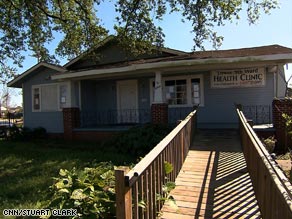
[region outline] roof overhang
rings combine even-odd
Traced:
[[[258,56],[239,57],[229,58],[213,58],[199,59],[179,60],[167,61],[148,63],[136,64],[132,64],[128,66],[121,67],[117,67],[102,69],[95,69],[82,71],[72,72],[67,72],[60,74],[51,76],[53,80],[62,80],[79,79],[98,78],[129,75],[133,75],[135,73],[146,73],[158,71],[162,71],[166,70],[168,71],[186,68],[187,69],[210,70],[225,68],[229,65],[234,64],[240,64],[250,66],[260,63],[266,65],[274,65],[281,64],[292,63],[292,53],[285,54],[278,54]]]
[[[64,68],[59,66],[43,62],[40,62],[29,69],[20,75],[9,82],[7,84],[8,87],[22,88],[22,84],[26,79],[28,77],[34,72],[35,72],[42,67],[48,68],[62,73],[66,71]]]

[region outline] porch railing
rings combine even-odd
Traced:
[[[126,109],[124,110],[114,110],[92,111],[81,111],[80,114],[80,127],[82,128],[86,128],[95,127],[101,125],[125,124],[144,124],[150,122],[151,118],[150,109]]]
[[[254,125],[265,124],[271,124],[272,122],[272,109],[271,105],[242,105],[242,111],[243,111],[245,116],[248,120],[252,120]]]
[[[92,111],[82,110],[80,113],[80,128],[89,128],[106,125],[129,124],[145,124],[151,122],[151,109],[149,108],[147,109],[135,109],[115,110],[113,109],[97,111],[90,110]],[[168,108],[168,120],[169,124],[176,124],[178,120],[183,120],[188,114],[194,110],[193,108],[189,107],[178,107],[174,108]]]
[[[240,121],[240,129],[241,139],[244,155],[247,163],[247,167],[250,175],[258,202],[263,218],[271,219],[275,218],[279,218],[284,219],[292,218],[292,185],[284,174],[279,168],[275,161],[271,157],[255,133],[252,128],[248,123],[245,117],[243,112],[237,109],[237,113],[239,117]]]
[[[189,149],[192,139],[193,133],[195,126],[196,111],[193,111],[169,134],[133,168],[128,172],[124,169],[118,169],[115,171],[116,183],[116,214],[118,219],[131,219],[156,218],[157,214],[160,210],[163,203],[156,201],[157,194],[162,194],[162,188],[166,181],[164,169],[164,162],[167,161],[173,165],[173,171],[167,176],[169,180],[174,182],[183,164]],[[140,207],[141,202],[145,203],[144,208]]]
[[[178,120],[182,120],[188,116],[190,112],[194,111],[194,108],[192,107],[169,107],[168,110],[168,123],[171,124],[176,124]]]

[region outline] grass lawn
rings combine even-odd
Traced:
[[[71,169],[74,167],[81,169],[86,166],[90,166],[93,161],[97,162],[104,161],[111,161],[116,165],[127,165],[135,162],[135,159],[128,154],[116,153],[111,149],[101,148],[98,144],[90,143],[71,143],[59,141],[47,140],[41,140],[33,142],[16,142],[0,140],[0,216],[1,218],[3,209],[8,209],[16,208],[20,209],[37,208],[42,208],[44,203],[41,200],[45,200],[45,196],[48,191],[49,187],[53,182],[52,177],[57,177],[60,169]]]

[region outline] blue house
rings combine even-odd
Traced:
[[[50,134],[63,135],[67,138],[85,138],[96,135],[101,130],[104,136],[113,127],[126,127],[130,125],[152,122],[158,123],[163,122],[174,123],[185,116],[195,107],[199,107],[198,124],[199,128],[237,128],[237,119],[234,103],[243,105],[246,112],[255,123],[272,123],[271,105],[274,98],[280,98],[285,96],[286,88],[284,69],[285,64],[292,62],[292,49],[277,45],[227,50],[203,51],[190,53],[164,48],[158,49],[151,54],[146,54],[135,57],[124,51],[115,41],[113,37],[109,37],[96,48],[79,56],[62,66],[41,62],[26,71],[8,83],[8,87],[22,88],[23,92],[24,120],[24,126],[32,128],[43,126]],[[91,55],[93,50],[95,55]]]

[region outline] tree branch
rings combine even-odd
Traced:
[[[14,4],[13,0],[9,0],[9,1],[11,5],[12,7],[13,5],[13,9],[14,8],[20,12],[23,11],[21,9]]]
[[[127,20],[126,19],[126,24],[124,30],[124,32],[127,32],[128,27],[130,19],[131,19],[135,16],[133,16],[134,12],[138,9],[138,6],[141,0],[135,0],[134,5],[129,14],[129,16]]]
[[[36,4],[36,7],[48,17],[51,18],[59,20],[65,23],[69,20],[67,20],[62,18],[62,17],[51,14],[42,7],[41,6],[40,4]]]

